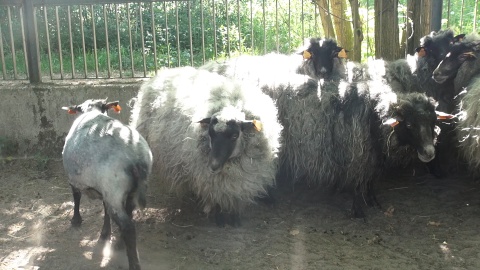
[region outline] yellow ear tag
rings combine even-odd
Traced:
[[[252,122],[254,126],[255,130],[260,131],[261,131],[263,126],[261,122],[256,120],[253,120]]]
[[[342,49],[338,54],[337,56],[340,58],[347,58],[347,55],[345,49]]]
[[[305,59],[306,60],[311,58],[312,57],[311,53],[310,53],[306,50],[304,50],[303,55],[303,59]]]

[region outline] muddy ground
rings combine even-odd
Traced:
[[[411,170],[391,175],[378,185],[377,196],[383,209],[368,208],[366,221],[349,219],[348,214],[351,201],[343,194],[332,196],[327,193],[298,188],[294,193],[279,192],[277,204],[273,206],[260,203],[248,209],[240,228],[219,228],[195,207],[195,202],[189,199],[179,199],[156,190],[153,179],[149,190],[148,208],[135,214],[138,236],[138,248],[143,269],[434,269],[480,269],[480,185],[462,174],[441,179]],[[115,239],[105,245],[97,243],[102,223],[103,208],[101,202],[82,198],[83,225],[79,228],[72,228],[70,224],[73,208],[72,196],[60,160],[34,159],[2,160],[0,164],[0,269],[129,269],[124,250],[115,248]],[[119,232],[115,227],[114,236]]]

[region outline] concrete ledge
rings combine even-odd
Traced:
[[[65,113],[60,107],[78,104],[88,99],[95,98],[107,98],[112,101],[119,100],[123,110],[120,114],[110,113],[111,116],[116,118],[127,124],[130,116],[130,109],[128,105],[131,98],[135,97],[141,84],[145,79],[127,80],[93,80],[63,81],[33,85],[26,82],[0,82],[0,156],[10,155],[27,156],[40,155],[55,158],[61,157],[65,137],[76,116]]]

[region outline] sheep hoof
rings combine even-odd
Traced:
[[[71,225],[74,227],[78,227],[80,226],[82,222],[82,218],[79,216],[74,216],[71,220]]]

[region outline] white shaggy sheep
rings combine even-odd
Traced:
[[[277,119],[277,110],[272,100],[257,88],[244,84],[235,83],[230,79],[207,71],[186,67],[162,71],[141,87],[132,112],[131,125],[137,128],[149,143],[156,158],[154,162],[154,174],[176,189],[186,187],[195,193],[201,201],[205,214],[214,211],[217,225],[225,225],[225,218],[233,218],[228,223],[237,225],[238,217],[246,205],[253,202],[255,198],[264,196],[268,188],[273,186],[277,167],[277,154],[280,143],[281,126]]]

